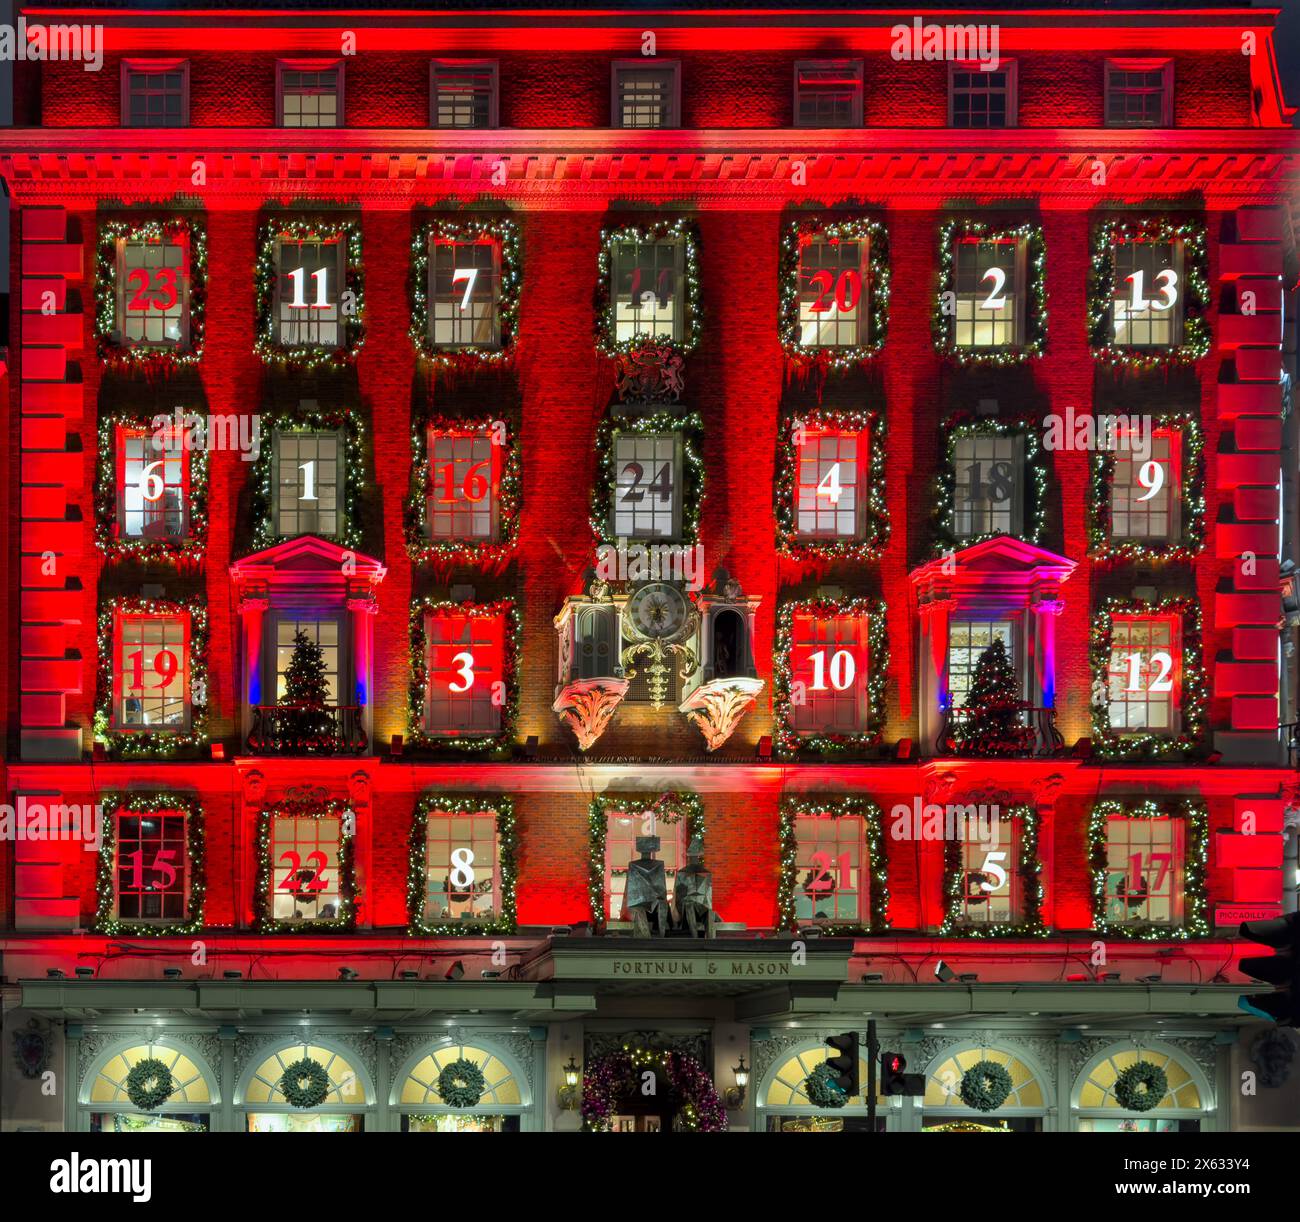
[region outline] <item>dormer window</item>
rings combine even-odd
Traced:
[[[860,127],[863,121],[863,60],[798,60],[794,68],[795,84],[794,115],[796,128],[837,128]]]
[[[1172,125],[1172,97],[1173,63],[1167,59],[1148,60],[1115,59],[1106,61],[1105,100],[1105,122],[1107,127],[1166,127]]]
[[[308,61],[287,60],[277,63],[277,124],[289,128],[332,128],[344,126],[343,94],[344,68],[342,61]]]
[[[648,59],[616,61],[612,69],[612,126],[627,129],[675,128],[680,126],[680,66],[677,62]]]
[[[949,64],[949,123],[951,127],[982,129],[1015,127],[1017,123],[1017,66],[1015,61],[1002,60],[999,65],[990,71],[981,62]]]

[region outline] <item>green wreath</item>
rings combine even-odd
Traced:
[[[279,1080],[279,1088],[287,1103],[297,1108],[312,1108],[320,1105],[327,1097],[331,1088],[329,1076],[324,1066],[313,1058],[305,1057],[287,1066]]]
[[[445,1065],[440,1072],[437,1085],[439,1095],[447,1106],[455,1108],[472,1108],[479,1103],[486,1089],[486,1079],[477,1064],[462,1058]]]
[[[960,1086],[960,1097],[967,1106],[983,1112],[990,1112],[1001,1106],[1010,1094],[1013,1084],[1010,1075],[1002,1065],[986,1060],[981,1060],[964,1073]]]
[[[1119,1073],[1114,1089],[1114,1094],[1120,1106],[1129,1111],[1145,1112],[1156,1108],[1168,1091],[1168,1079],[1162,1068],[1147,1060],[1140,1060]]]
[[[142,1111],[154,1111],[161,1107],[177,1087],[169,1067],[161,1060],[155,1057],[146,1057],[135,1064],[129,1071],[125,1081],[126,1094],[133,1105]]]
[[[824,1062],[805,1078],[803,1088],[809,1100],[814,1106],[826,1108],[842,1108],[848,1103],[848,1095],[832,1078],[833,1071],[828,1063]]]

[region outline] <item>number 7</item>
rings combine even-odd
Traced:
[[[452,285],[454,286],[461,281],[466,281],[466,288],[461,302],[460,310],[468,309],[479,268],[461,268],[454,271],[452,277]]]

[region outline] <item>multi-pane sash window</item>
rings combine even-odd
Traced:
[[[990,433],[957,437],[953,451],[954,472],[953,533],[960,539],[1000,533],[1019,534],[1023,514],[1024,442],[1019,436]]]
[[[1023,900],[1020,874],[1015,865],[1020,855],[1018,839],[1021,829],[1013,817],[999,813],[992,821],[998,832],[995,843],[980,837],[981,823],[971,817],[957,822],[962,834],[958,846],[960,877],[958,886],[956,920],[959,925],[1014,924],[1023,918]]]
[[[803,699],[792,699],[790,727],[795,734],[856,734],[866,731],[869,706],[867,695],[868,667],[868,621],[865,615],[836,615],[818,618],[805,612],[793,615],[790,663],[790,690]]]
[[[320,646],[328,690],[329,705],[336,706],[340,703],[341,677],[340,622],[331,618],[297,618],[279,617],[276,622],[275,654],[277,703],[283,703],[287,697],[287,674],[292,660],[297,632],[301,631],[309,640]]]
[[[1116,815],[1108,818],[1106,841],[1105,919],[1113,924],[1179,926],[1183,919],[1184,827],[1181,820],[1168,817],[1133,817]]]
[[[798,536],[810,539],[852,539],[862,536],[867,460],[870,443],[867,431],[817,430],[806,428],[798,450],[798,467],[796,489],[796,515]]]
[[[164,923],[182,921],[188,916],[189,864],[187,852],[186,815],[181,811],[120,812],[116,815],[115,866],[115,916],[122,921]]]
[[[795,66],[795,125],[799,127],[822,128],[857,127],[863,123],[863,63],[859,60],[814,60],[797,62]]]
[[[1111,61],[1106,64],[1106,125],[1116,127],[1148,127],[1167,126],[1171,123],[1172,105],[1172,64],[1168,61],[1149,62],[1129,61]]]
[[[606,811],[607,820],[604,863],[604,915],[611,920],[625,919],[624,907],[629,862],[639,857],[635,844],[637,836],[659,836],[662,847],[651,857],[664,862],[668,897],[672,898],[676,872],[686,861],[686,822],[683,818],[672,822],[655,818],[652,812]]]
[[[432,735],[493,735],[501,729],[505,692],[503,677],[506,623],[504,616],[472,615],[454,610],[429,611],[426,616],[426,731]]]
[[[122,68],[122,125],[130,127],[185,127],[189,120],[189,64],[187,60],[143,62],[124,61]]]
[[[865,922],[869,881],[864,822],[860,815],[798,815],[795,820],[796,852],[795,913],[798,922],[859,925]]]
[[[1016,126],[1016,67],[1014,62],[1003,61],[1002,65],[992,71],[984,71],[979,64],[954,64],[950,66],[949,85],[949,125],[958,128],[1002,128]]]
[[[684,335],[685,283],[685,245],[681,239],[667,238],[657,241],[641,242],[625,239],[615,241],[611,266],[611,293],[615,306],[615,339],[619,342],[631,340],[640,335],[671,341],[681,341]]]
[[[424,916],[426,921],[465,921],[488,920],[501,915],[501,884],[496,811],[489,809],[478,811],[439,811],[435,809],[427,815],[425,854],[425,897]]]
[[[344,247],[340,241],[313,239],[301,241],[282,237],[276,244],[277,275],[274,314],[277,325],[276,342],[286,346],[310,345],[324,347],[338,347],[343,341],[343,328],[340,316],[340,289],[343,278]]]
[[[645,61],[628,61],[616,63],[613,68],[613,126],[624,128],[672,128],[680,126],[679,111],[679,65],[650,59]]]
[[[431,428],[428,441],[430,458],[427,516],[430,537],[435,540],[491,541],[498,537],[499,446],[494,446],[488,430],[472,434],[440,432]]]
[[[1181,634],[1177,618],[1172,616],[1117,617],[1112,620],[1111,647],[1108,671],[1108,711],[1111,730],[1116,734],[1135,733],[1170,735],[1177,733],[1180,693]]]
[[[851,348],[865,343],[868,337],[867,305],[868,245],[866,240],[830,241],[814,236],[800,248],[798,277],[799,295],[800,345],[806,348]]]
[[[1112,306],[1113,341],[1116,346],[1127,348],[1174,348],[1182,341],[1183,263],[1183,242],[1175,240],[1163,242],[1132,241],[1116,242],[1112,250],[1114,270]]]
[[[275,433],[274,454],[276,473],[276,502],[274,510],[278,534],[284,536],[311,534],[328,538],[337,536],[340,526],[341,434],[289,431]]]
[[[189,615],[122,614],[116,618],[114,646],[114,730],[186,731],[190,723],[189,656]]]
[[[1133,452],[1122,437],[1114,456],[1110,488],[1111,536],[1116,540],[1169,541],[1177,536],[1182,479],[1180,434],[1172,430],[1154,430],[1151,435],[1151,448],[1149,456]]]
[[[340,915],[343,883],[340,867],[342,832],[342,816],[329,815],[318,818],[279,816],[272,819],[270,851],[272,919],[278,922],[312,923],[337,919]]]
[[[677,433],[649,434],[623,433],[614,439],[615,483],[612,493],[613,533],[617,538],[673,540],[678,535],[681,497],[680,483],[681,443]]]
[[[278,123],[284,127],[307,128],[332,128],[341,126],[343,121],[343,69],[340,64],[322,65],[283,62],[277,65],[278,79]]]
[[[954,271],[955,315],[953,321],[953,339],[955,347],[966,349],[1015,348],[1023,344],[1024,324],[1025,245],[1021,239],[991,240],[960,238],[954,241]]]
[[[480,241],[434,240],[429,263],[430,337],[435,346],[440,348],[499,347],[500,339],[498,309],[501,273],[501,246],[496,240],[484,239]]]
[[[116,328],[125,343],[177,350],[186,348],[189,332],[189,261],[187,244],[175,238],[151,241],[122,238],[117,245],[116,308]]]
[[[1015,632],[1011,621],[980,621],[954,620],[949,624],[948,665],[948,688],[953,709],[965,708],[980,656],[997,640],[1001,640],[1012,663],[1016,665]]]
[[[118,425],[117,430],[117,454],[118,534],[123,539],[165,540],[180,541],[188,534],[190,456],[184,430],[155,430],[144,426],[137,428]]]
[[[498,124],[498,64],[490,61],[471,62],[434,61],[431,67],[431,107],[430,126],[437,128],[495,128]]]

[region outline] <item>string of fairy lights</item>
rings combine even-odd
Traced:
[[[656,829],[660,823],[670,826],[686,821],[687,837],[705,839],[705,816],[703,804],[697,794],[685,791],[670,791],[645,797],[604,795],[594,797],[588,807],[589,843],[588,887],[591,918],[596,924],[603,926],[607,919],[604,912],[606,853],[609,813],[645,820],[652,815]]]
[[[518,850],[517,821],[513,799],[506,794],[468,795],[425,793],[417,802],[413,815],[409,844],[407,888],[409,931],[412,936],[511,934],[516,930],[516,883]],[[452,820],[458,815],[476,815],[487,811],[494,815],[496,838],[496,875],[499,882],[498,908],[490,918],[476,917],[460,921],[430,921],[427,917],[428,835],[431,818]]]
[[[801,818],[837,820],[850,817],[861,822],[869,877],[867,919],[854,923],[817,921],[818,927],[827,936],[873,933],[886,929],[889,900],[888,873],[882,810],[876,802],[858,795],[814,799],[791,795],[783,798],[779,814],[778,833],[780,868],[778,888],[778,927],[784,930],[796,930],[800,924],[797,914],[799,855],[797,824]]]

